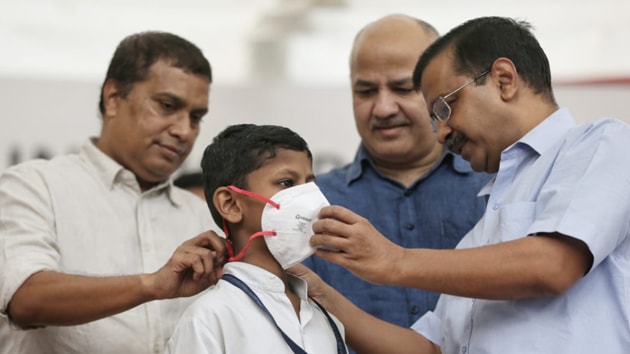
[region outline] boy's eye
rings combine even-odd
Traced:
[[[294,182],[291,180],[283,180],[279,182],[279,184],[286,188],[290,188],[290,187],[294,186]]]

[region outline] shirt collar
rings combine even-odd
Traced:
[[[364,171],[365,167],[369,164],[375,171],[378,171],[373,160],[362,143],[361,143],[359,147],[355,158],[348,169],[345,182],[349,184],[360,177]],[[469,163],[453,153],[445,149],[445,150],[439,160],[426,175],[428,175],[439,166],[445,163],[449,163],[453,168],[453,170],[461,174],[468,174],[473,172],[473,171]]]
[[[111,189],[118,183],[132,187],[140,193],[140,188],[134,173],[124,167],[102,151],[96,145],[98,137],[91,137],[81,146],[79,154],[94,168],[97,177],[101,180],[103,184]],[[176,205],[180,205],[184,202],[179,194],[173,192],[174,188],[171,179],[152,188],[149,192],[154,192],[158,193],[165,192],[171,202]]]
[[[223,270],[225,274],[232,274],[247,284],[249,287],[258,289],[265,292],[280,293],[284,294],[285,288],[283,281],[278,277],[272,273],[262,268],[248,263],[237,261],[233,261],[224,265]],[[288,273],[287,273],[289,283],[294,292],[303,300],[307,300],[307,286],[305,281],[300,278]]]
[[[552,146],[572,128],[576,125],[575,121],[567,108],[560,108],[553,113],[532,129],[520,139],[509,147],[505,149],[503,153],[505,153],[516,148],[520,145],[528,146],[539,155],[542,155],[546,150]]]
[[[528,150],[540,156],[566,134],[570,129],[576,125],[575,121],[567,108],[560,108],[554,112],[540,123],[532,129],[516,142],[511,145],[502,152],[502,157],[511,155]],[[487,185],[482,188],[478,195],[481,196],[490,194],[495,178],[492,178]]]

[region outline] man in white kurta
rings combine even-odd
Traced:
[[[1,261],[0,274],[0,353],[95,353],[97,347],[99,353],[160,353],[181,314],[194,298],[185,298],[150,302],[113,316],[78,326],[49,326],[44,328],[24,330],[11,325],[6,313],[9,300],[28,277],[37,272],[47,270],[94,276],[116,276],[154,272],[164,265],[176,248],[188,238],[210,228],[211,224],[206,205],[198,197],[167,182],[142,193],[134,175],[96,148],[92,141],[84,143],[79,153],[55,158],[49,161],[37,160],[9,168],[0,179],[0,233],[11,236],[0,238]]]

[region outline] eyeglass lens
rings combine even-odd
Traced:
[[[443,121],[447,119],[450,115],[451,113],[451,109],[450,107],[443,97],[438,97],[438,99],[434,102],[432,110],[433,112],[433,117],[436,119]]]

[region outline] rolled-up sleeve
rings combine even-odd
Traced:
[[[442,345],[442,339],[441,320],[433,311],[429,311],[415,322],[411,327],[411,329],[422,335],[429,340],[435,344],[441,347]]]

